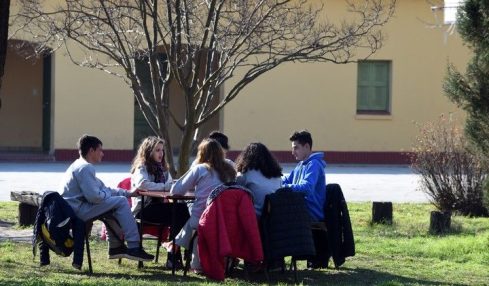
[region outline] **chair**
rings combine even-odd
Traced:
[[[93,272],[89,242],[89,238],[91,233],[91,229],[94,221],[99,220],[103,222],[105,227],[109,229],[112,233],[116,234],[121,232],[114,229],[115,228],[111,225],[118,224],[116,219],[112,216],[112,210],[105,213],[89,220],[85,222],[85,244],[87,259],[89,266],[89,274],[93,274]],[[121,243],[123,243],[123,238],[121,237],[115,236],[116,239],[120,240]],[[118,264],[121,264],[121,260],[119,257]]]
[[[198,231],[198,251],[202,269],[206,276],[212,279],[219,280],[224,280],[227,262],[227,258],[240,258],[250,262],[259,262],[263,260],[263,252],[257,220],[250,193],[239,186],[227,186],[223,185],[213,190],[208,199],[208,204],[199,221]]]
[[[295,281],[297,282],[297,268],[296,261],[306,259],[315,254],[315,250],[310,226],[311,222],[310,216],[306,206],[303,194],[297,192],[293,192],[289,189],[283,187],[274,193],[266,195],[263,212],[261,218],[261,230],[265,259],[266,271],[268,272],[270,264],[275,261],[285,259],[283,257],[292,256],[291,264],[291,268],[293,267]]]
[[[157,223],[145,221],[143,223],[144,227],[141,234],[148,234],[152,236],[156,237],[157,243],[155,259],[155,263],[158,263],[161,244],[168,236],[169,232],[169,228],[165,225]],[[131,188],[131,178],[127,177],[120,182],[116,187],[129,191]],[[106,235],[105,223],[101,231],[101,236],[104,240]],[[137,220],[139,229],[141,233],[141,220]],[[132,202],[131,198],[128,198],[128,202],[130,207],[132,206]],[[139,267],[142,267],[142,263],[139,263]],[[120,258],[119,263],[120,265]]]

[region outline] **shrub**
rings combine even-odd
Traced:
[[[436,122],[429,122],[420,126],[420,133],[417,137],[413,152],[412,168],[421,175],[421,188],[428,196],[433,204],[441,211],[453,211],[472,216],[485,216],[489,213],[483,202],[484,183],[488,173],[487,165],[483,157],[472,148],[461,130],[452,119],[442,115]]]

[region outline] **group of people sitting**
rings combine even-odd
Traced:
[[[196,247],[190,245],[193,232],[198,228],[199,220],[206,207],[206,202],[211,191],[223,184],[233,182],[246,188],[252,192],[255,211],[257,216],[261,215],[265,196],[284,186],[304,195],[312,221],[324,220],[323,207],[325,200],[325,178],[324,169],[326,165],[323,152],[312,153],[312,136],[307,130],[295,131],[290,138],[292,146],[292,154],[299,163],[289,175],[283,175],[281,166],[263,143],[250,143],[241,153],[234,162],[226,158],[226,153],[229,148],[228,139],[223,133],[214,131],[199,144],[196,158],[188,171],[177,180],[173,179],[165,163],[164,140],[153,136],[145,138],[139,147],[131,168],[131,187],[130,191],[107,187],[96,175],[93,164],[101,162],[103,156],[102,141],[95,136],[83,135],[78,142],[79,158],[70,165],[65,174],[60,192],[79,218],[85,222],[108,212],[114,217],[121,230],[127,246],[120,240],[115,238],[121,234],[108,232],[109,259],[126,258],[139,261],[150,261],[155,258],[140,247],[140,238],[135,218],[140,218],[141,198],[138,194],[139,190],[152,191],[167,191],[176,195],[194,192],[195,200],[187,205],[178,203],[169,239],[175,238],[176,245],[187,249],[194,248],[191,267],[196,273],[201,270]],[[164,224],[171,226],[172,218],[171,204],[154,199],[145,201],[144,212],[144,220]],[[181,263],[181,256],[179,250],[171,251],[169,247],[167,267],[172,267],[174,263]],[[127,198],[132,198],[132,208],[128,205]],[[175,257],[170,253],[176,253]]]

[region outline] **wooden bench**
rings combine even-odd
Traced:
[[[42,194],[36,192],[28,191],[11,191],[10,196],[11,200],[20,202],[18,209],[18,222],[20,226],[28,226],[34,224],[38,209],[42,199]]]

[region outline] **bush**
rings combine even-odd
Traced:
[[[441,211],[453,211],[472,216],[488,216],[488,210],[484,205],[484,183],[487,177],[488,171],[487,165],[483,157],[470,146],[463,133],[453,120],[442,115],[436,122],[431,122],[420,126],[420,132],[415,143],[412,161],[412,168],[420,174],[422,189],[429,197],[432,203]]]

